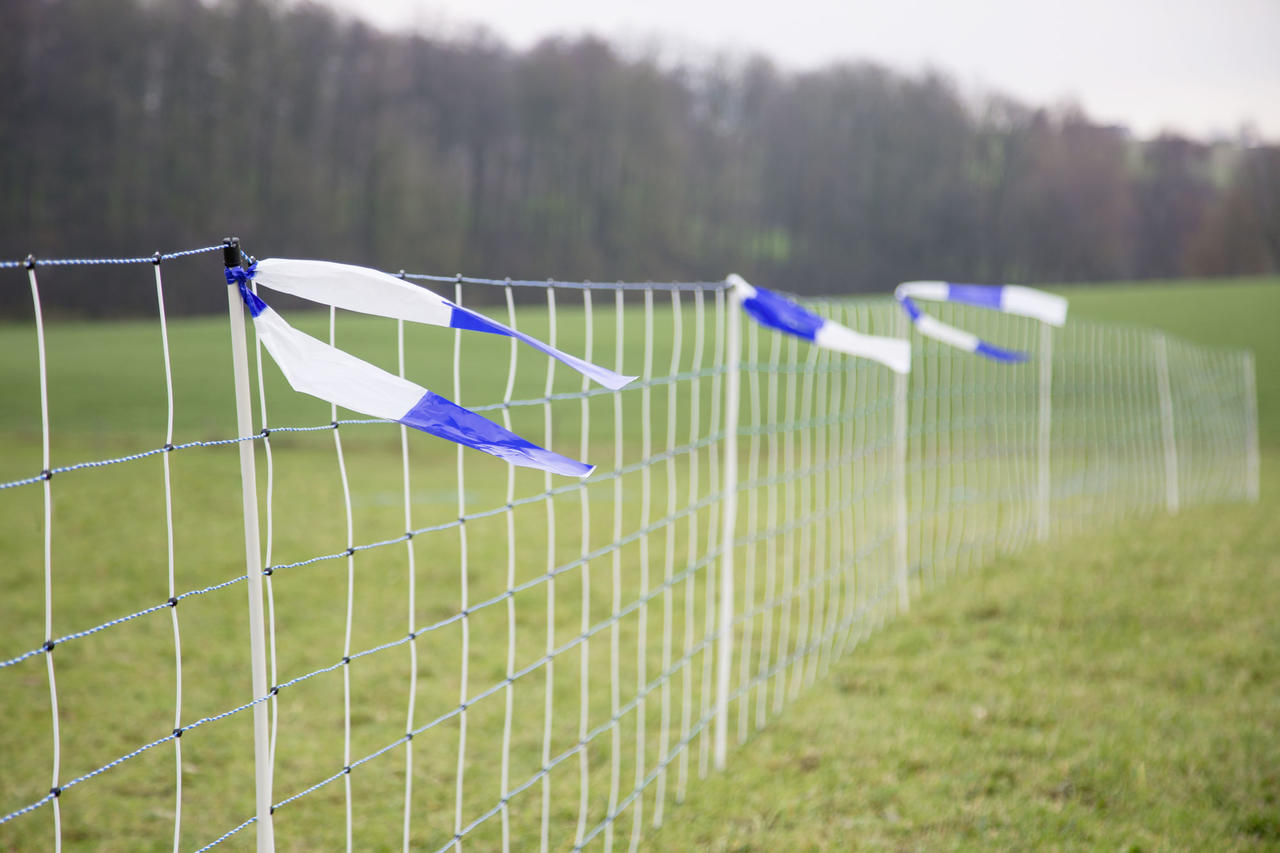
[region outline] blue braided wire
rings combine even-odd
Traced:
[[[507,592],[469,608],[470,612],[500,603],[515,594],[535,587],[588,561],[609,554],[614,550],[708,505],[707,501],[717,497],[718,493],[670,517],[660,519],[614,543],[530,580]],[[541,502],[548,497],[576,491],[580,484],[569,484],[517,500],[510,507],[504,506],[468,514],[459,519],[423,527],[390,539],[351,546],[351,554],[405,542],[417,535],[448,530],[468,521],[494,516],[521,505]],[[718,432],[691,443],[652,456],[597,478],[596,482],[606,482],[655,464],[708,446],[723,438],[723,432]],[[167,600],[130,614],[113,619],[91,628],[52,639],[53,646],[91,636],[104,630],[162,610],[171,606]],[[267,576],[281,569],[296,568],[349,556],[345,550],[290,563],[274,564],[262,570]],[[245,576],[239,575],[221,583],[175,596],[175,602],[194,596],[213,592],[245,580]],[[48,651],[46,644],[0,662],[1,670]],[[94,467],[165,452],[160,449],[129,457],[54,469],[54,473],[79,467]],[[175,446],[180,447],[222,445],[261,438],[261,434],[248,437]],[[415,633],[426,633],[445,627],[463,617],[460,613],[420,629]],[[332,429],[331,425],[300,428],[278,428],[271,431],[302,431]],[[0,488],[40,481],[41,476],[0,486]],[[406,638],[363,653],[359,656],[406,642]],[[337,666],[315,672],[279,686],[286,686]],[[355,421],[342,423],[369,423],[369,421]]]
[[[56,796],[52,791],[38,800],[0,818],[0,826],[45,804],[70,788],[100,775],[156,747],[173,740],[186,733],[210,723],[219,721],[249,709],[270,699],[273,694],[268,694],[218,714],[199,719],[117,758],[61,785]]]
[[[51,640],[52,646],[56,647],[66,642],[91,636],[104,630],[136,619],[149,614],[162,610],[192,596],[207,594],[246,580],[246,575],[237,575],[229,580],[200,589],[188,591],[174,597],[174,604],[172,605],[167,601],[143,609],[131,614],[113,619],[94,627],[62,636]],[[50,650],[47,643],[10,659],[0,662],[0,669],[11,666],[36,655],[44,653]]]
[[[655,690],[716,640],[717,635],[713,632],[703,636],[702,640],[645,685],[644,689],[623,706],[608,720],[588,732],[583,739],[551,760],[529,779],[509,792],[499,803],[471,823],[441,849],[446,851],[481,824],[498,813],[505,804],[547,775],[557,766],[580,751],[591,742],[615,726]],[[273,812],[328,785],[361,766],[409,741],[413,737],[439,725],[456,716],[467,708],[505,688],[507,684],[534,671],[583,640],[626,615],[626,611],[613,615],[596,627],[508,677],[426,724],[398,738],[323,779],[272,805]],[[702,729],[709,717],[704,717],[685,739],[676,745],[668,759],[672,760]],[[196,852],[207,851],[254,822],[255,818],[250,818]],[[338,668],[342,663],[278,686],[282,688],[317,674]],[[714,561],[718,551],[699,563],[705,565]],[[643,784],[642,791],[657,775],[656,769]],[[378,649],[371,649],[360,654],[368,654]],[[626,808],[624,804],[619,806],[619,812]],[[388,645],[398,645],[402,640]]]
[[[239,438],[206,441],[193,441],[169,447],[163,447],[115,458],[82,462],[50,469],[47,475],[43,472],[34,476],[8,482],[0,483],[0,490],[26,485],[41,481],[55,475],[79,470],[104,467],[111,465],[139,460],[163,453],[197,447],[212,447],[229,445],[261,438],[261,434]]]
[[[162,447],[114,458],[76,463],[51,469],[48,476],[140,460],[162,453],[200,447],[215,447],[262,439],[265,435],[258,433],[251,436],[205,441],[193,441],[175,445],[170,448]],[[478,406],[472,411],[483,412],[522,407],[531,407],[551,402],[586,398],[615,393],[606,389],[591,389],[584,391],[559,393],[537,398]],[[331,430],[341,426],[391,424],[397,422],[378,418],[342,419],[324,425],[291,427],[270,427],[268,433],[287,433]],[[722,366],[691,371],[651,381],[651,387],[724,373],[726,369]],[[35,475],[0,483],[0,490],[35,484],[47,478],[46,474],[42,472]],[[566,489],[573,490],[575,485]]]
[[[33,259],[33,265],[37,267],[146,264],[156,264],[157,255],[141,257],[115,258],[89,258]],[[162,262],[188,256],[213,252],[223,250],[223,245],[218,245],[161,254],[157,257]],[[0,268],[19,268],[28,266],[28,260],[0,260]]]
[[[335,664],[276,685],[268,695],[213,716],[202,718],[67,782],[57,790],[1,818],[0,825],[41,807],[65,790],[93,778],[191,730],[241,712],[262,703],[285,688],[349,664],[353,660],[402,645],[411,638],[405,637],[362,651]],[[405,278],[496,285],[624,290],[719,290],[728,286],[723,282],[695,283],[619,283],[506,280],[415,275]],[[82,462],[50,469],[31,477],[0,483],[0,490],[37,483],[58,474],[140,460],[175,450],[231,445],[266,437],[268,430],[256,435],[210,441],[194,441],[108,459]],[[184,593],[166,601],[85,630],[62,636],[7,661],[0,661],[0,668],[9,667],[73,639],[81,639],[172,606],[183,599],[219,590],[245,580],[245,576],[237,576],[221,583]],[[222,244],[147,257],[105,258],[28,259],[20,261],[0,261],[0,267],[121,265],[155,263],[191,255],[220,251]],[[539,660],[417,730],[425,731],[462,712],[470,705],[504,688],[509,680],[529,674],[559,654],[586,640],[641,605],[638,601],[622,612],[596,625],[555,652]],[[288,804],[409,740],[412,732],[357,761],[336,774],[279,803]],[[606,393],[598,389],[584,392],[551,395],[540,399],[513,401],[483,407],[490,410],[537,405],[554,400],[576,399]],[[275,427],[269,432],[302,432],[335,429],[340,425],[390,423],[383,419],[356,419],[309,427]],[[393,539],[351,547],[350,553],[406,541],[414,535],[455,526],[459,521],[423,528]],[[472,609],[491,606],[525,588],[530,588],[580,564],[574,561]],[[656,461],[690,451],[713,441],[719,434],[612,473],[610,479]],[[596,558],[688,513],[688,509],[672,518],[663,519],[583,559]],[[712,367],[653,381],[649,384],[665,384],[721,373],[723,368]],[[265,572],[346,556],[348,551],[266,568]],[[212,848],[256,821],[254,816],[201,848],[201,852]],[[414,633],[429,632],[465,617],[461,612]],[[471,514],[474,519],[509,511],[508,506]],[[682,572],[680,578],[706,567],[709,557]],[[550,766],[511,793],[518,794],[550,770]],[[617,723],[617,718],[591,732],[588,741]],[[576,490],[577,485],[548,490],[552,494]],[[646,596],[647,601],[668,587],[666,583]],[[573,754],[572,749],[552,762],[552,767]],[[624,716],[637,702],[638,697],[619,713]],[[521,504],[544,499],[537,496],[520,500]]]
[[[250,436],[203,441],[192,441],[174,445],[168,448],[162,447],[114,458],[82,462],[53,468],[48,472],[48,476],[80,470],[104,467],[116,464],[141,460],[158,454],[188,449],[196,447],[217,447],[237,444],[242,442],[259,440],[265,437],[261,432]],[[395,423],[385,419],[348,419],[321,425],[305,427],[271,427],[269,432],[305,432],[331,430],[344,425],[362,425]],[[47,478],[44,472],[36,475],[11,481],[0,483],[1,490],[37,483]]]
[[[238,826],[232,829],[220,836],[212,842],[198,849],[195,853],[204,853],[214,847],[226,840],[257,821],[257,817],[255,816],[248,819]]]
[[[701,282],[609,282],[587,281],[574,282],[551,279],[542,280],[498,279],[471,277],[459,275],[446,276],[418,273],[400,273],[405,279],[450,283],[476,284],[494,286],[557,288],[585,290],[629,290],[642,291],[646,290],[667,291],[715,291],[728,289],[727,281]]]

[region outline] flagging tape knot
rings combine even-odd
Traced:
[[[225,268],[225,276],[228,284],[239,284],[243,289],[251,281],[256,272],[257,263],[255,261],[246,268],[241,266],[229,266]]]

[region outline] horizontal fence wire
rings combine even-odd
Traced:
[[[308,426],[275,426],[250,436],[202,441],[198,440],[155,448],[118,457],[80,462],[52,468],[32,476],[0,483],[0,490],[35,484],[59,474],[136,461],[158,455],[198,447],[222,447],[265,438],[272,432],[283,433],[298,433],[336,430],[343,426],[358,425],[385,425],[395,423],[386,419],[364,418],[360,419],[340,419],[327,424]],[[543,405],[549,402],[573,400],[613,393],[605,389],[593,389],[587,392],[554,394],[546,397],[477,406],[472,411],[488,412]],[[651,382],[650,386],[661,386],[703,376],[711,376],[723,373],[723,368],[710,368],[705,370],[656,379]]]
[[[640,379],[619,393],[593,387],[526,349],[460,331],[412,338],[394,322],[329,314],[332,342],[400,340],[399,368],[450,369],[458,401],[526,436],[599,465],[582,483],[512,468],[410,431],[392,451],[390,422],[332,415],[330,422],[298,426],[296,398],[258,351],[256,433],[234,438],[172,437],[187,395],[173,393],[165,446],[63,464],[0,483],[15,525],[37,508],[20,487],[42,483],[57,499],[39,532],[52,538],[44,611],[26,607],[0,634],[13,651],[0,662],[0,711],[17,721],[43,701],[17,680],[37,656],[49,660],[48,703],[94,710],[54,731],[54,787],[43,792],[32,778],[48,761],[48,720],[15,728],[11,780],[0,801],[0,840],[19,846],[45,845],[51,828],[31,817],[53,803],[53,833],[92,839],[105,808],[136,838],[172,836],[175,849],[211,850],[258,823],[243,794],[254,769],[243,712],[270,703],[272,786],[294,792],[270,799],[276,836],[284,846],[518,849],[635,846],[712,766],[711,730],[722,712],[742,744],[904,603],[948,578],[1037,540],[1046,516],[1052,535],[1192,503],[1248,499],[1256,471],[1252,364],[1246,354],[1197,346],[1147,330],[1075,320],[1047,334],[1035,322],[944,303],[937,318],[1032,355],[1028,366],[994,365],[917,336],[902,420],[893,375],[883,368],[783,338],[738,317],[725,282],[625,283],[493,279],[400,272],[405,279],[446,286],[462,305],[471,286],[504,289],[509,325]],[[261,451],[271,685],[267,695],[229,698],[243,688],[243,601],[215,594],[246,581],[231,533],[209,545],[211,497],[239,486],[234,462],[220,450],[249,441]],[[168,598],[152,593],[164,527],[103,514],[104,487],[154,502],[156,457],[165,461],[163,503],[170,527]],[[862,332],[903,334],[897,307],[886,300],[821,299],[811,308]],[[41,267],[164,263],[222,250],[222,245],[139,258],[0,261],[0,268],[24,268],[36,290]],[[742,322],[741,416],[733,423],[724,404],[729,322]],[[226,371],[205,355],[183,361],[180,320],[168,322],[164,359],[174,358],[174,381]],[[164,833],[127,792],[136,777],[176,792]],[[101,595],[77,593],[94,558],[114,566]],[[720,566],[732,555],[732,619],[719,625]],[[139,678],[174,669],[177,695],[138,689]],[[738,438],[740,477],[726,485],[723,449],[730,432]],[[191,775],[216,756],[235,793]],[[18,543],[15,572],[35,571],[39,538]],[[736,534],[726,544],[721,529],[726,487],[736,496]],[[513,288],[542,288],[547,306],[515,308]],[[715,683],[716,652],[732,642],[727,694]],[[148,615],[173,612],[172,641],[156,642]],[[358,772],[394,752],[405,759],[401,772]],[[391,696],[407,703],[407,725],[379,710]],[[148,757],[172,742],[177,763],[165,769]],[[205,259],[198,275],[223,287],[219,264]],[[92,624],[62,635],[40,622]],[[40,368],[56,402],[62,376]],[[225,647],[230,661],[214,666],[210,650]],[[57,408],[44,437],[60,435]]]
[[[186,257],[222,251],[224,245],[219,244],[199,248],[165,253],[157,252],[149,256],[106,258],[68,258],[50,259],[37,257],[32,255],[22,260],[0,260],[0,268],[30,268],[72,266],[90,266],[148,264],[155,264]]]
[[[724,280],[710,282],[609,282],[587,281],[576,282],[552,279],[538,280],[477,278],[459,275],[446,276],[416,273],[406,273],[402,271],[401,275],[406,279],[442,283],[466,284],[507,287],[557,288],[574,290],[633,291],[692,292],[726,290],[730,285]]]

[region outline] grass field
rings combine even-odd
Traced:
[[[690,799],[651,840],[653,849],[808,849],[1028,846],[1213,847],[1277,843],[1277,681],[1275,481],[1266,479],[1261,505],[1205,508],[1019,554],[952,581],[842,661],[746,748],[731,754],[730,773],[689,783]],[[55,478],[55,635],[165,600],[167,592],[161,459]],[[165,396],[155,322],[55,323],[49,331],[54,464],[125,454],[164,444]],[[174,725],[173,639],[167,609],[58,650],[64,780],[168,732]],[[1280,352],[1265,323],[1280,310],[1280,282],[1260,281],[1070,289],[1075,315],[1160,325],[1188,338],[1255,348],[1267,478],[1280,448]],[[172,845],[173,745],[168,742],[62,797],[64,837],[71,849],[164,849]],[[219,583],[242,571],[236,450],[227,446],[172,454],[179,590]],[[331,431],[276,436],[276,508],[272,563],[343,552],[348,537]],[[359,849],[399,848],[404,756],[397,750],[280,811],[281,849],[330,849],[342,845],[344,784],[351,783]],[[247,699],[241,585],[182,602],[184,725]],[[253,812],[246,757],[250,720],[246,712],[184,736],[183,850],[206,843]],[[275,575],[280,681],[333,664],[342,657],[348,561],[333,559]],[[416,541],[420,580],[415,625],[448,619],[459,601],[458,561],[467,539],[472,603],[502,594],[508,556],[506,519],[497,516]],[[233,434],[224,318],[174,322],[175,441],[222,438]],[[341,676],[336,672],[288,688],[277,747],[277,800],[342,769]],[[8,556],[0,658],[37,646],[44,635],[39,485],[0,491],[0,546]],[[44,660],[37,655],[0,675],[22,688],[0,692],[0,754],[14,771],[0,779],[0,813],[38,797],[49,767],[49,718]],[[418,725],[457,706],[461,643],[471,647],[470,693],[501,682],[506,669],[507,611],[496,605],[472,616],[466,641],[458,624],[440,628],[419,660]],[[399,537],[399,440],[390,429],[343,427],[358,542]],[[29,476],[40,469],[34,336],[28,327],[0,328],[0,374],[15,403],[0,410],[0,480]],[[352,759],[371,753],[404,734],[408,654],[403,646],[352,664]],[[401,639],[407,623],[402,544],[358,554],[352,650]],[[415,837],[422,845],[452,834],[459,724],[448,720],[415,740]],[[541,584],[513,602],[520,636],[515,666],[537,666],[550,623],[561,642],[579,632],[584,592],[574,582]],[[639,473],[560,497],[554,512],[583,518],[596,547],[640,518]],[[555,668],[553,756],[578,741],[578,653],[584,649],[591,684],[608,683],[611,627]],[[424,440],[413,444],[415,524],[457,519],[453,451]],[[542,764],[544,681],[536,671],[513,688],[512,782],[531,778]],[[654,540],[651,554],[638,542],[592,565],[587,624],[600,623],[623,576],[628,601],[666,543]],[[542,502],[513,514],[521,553],[513,579],[526,582],[579,554],[579,537],[548,540]],[[703,713],[707,648],[685,646],[687,680],[651,702],[645,764],[655,766],[659,700]],[[412,377],[437,390],[451,389],[452,335],[411,328]],[[463,346],[464,401],[499,399],[505,375],[484,366],[493,348],[474,335]],[[469,708],[469,756],[500,753],[504,690]],[[577,757],[556,771],[552,847],[568,846],[579,805]],[[463,497],[470,508],[502,505],[507,468],[471,453]],[[328,405],[290,394],[273,378],[270,423],[327,424]],[[709,494],[715,459],[701,448],[697,473],[653,469],[652,493]],[[50,808],[0,827],[0,849],[39,849],[50,837]],[[616,414],[609,396],[591,400],[588,458],[610,462]],[[393,363],[384,325],[342,324],[338,342],[362,355]],[[498,769],[492,760],[463,780],[468,821],[500,796]],[[510,808],[514,850],[537,841],[539,801],[536,785]],[[702,623],[708,589],[699,575],[671,589],[672,616]],[[586,750],[591,821],[606,813],[609,768],[602,749]],[[623,648],[659,635],[660,598],[617,628]],[[672,548],[681,553],[715,524],[709,506],[673,527]],[[711,410],[676,401],[679,442],[713,429]],[[715,364],[711,329],[699,362],[692,346],[697,319],[685,303],[683,371]],[[515,398],[544,393],[545,362],[522,356]],[[655,648],[617,665],[626,684],[669,663]],[[611,310],[597,305],[595,360],[611,364]],[[665,444],[666,389],[657,387],[648,402],[658,450]],[[708,758],[700,737],[670,775],[696,777]],[[541,439],[544,412],[514,411],[516,431]],[[623,355],[627,368],[643,363],[642,336],[631,326]],[[588,712],[592,728],[610,717],[610,696],[598,690]],[[553,404],[553,423],[578,426],[577,400]],[[499,843],[497,819],[468,839],[473,851]],[[542,475],[520,472],[514,494],[540,493]],[[628,723],[602,736],[637,743],[643,730]],[[545,337],[537,309],[522,312],[522,328]],[[562,347],[583,353],[581,331],[560,330]],[[621,417],[633,425],[644,405],[632,391]],[[577,390],[578,379],[561,370],[553,390]],[[296,324],[323,335],[324,319],[313,316]],[[250,831],[220,849],[250,849]],[[627,758],[620,769],[628,791],[635,764]],[[642,454],[630,439],[624,457]]]
[[[1268,446],[1280,446],[1280,349],[1272,328],[1275,317],[1280,316],[1280,278],[1244,278],[1215,281],[1185,281],[1140,283],[1121,286],[1099,285],[1061,288],[1058,292],[1070,296],[1072,316],[1115,322],[1149,325],[1199,343],[1253,349],[1256,358],[1261,442]]]
[[[640,471],[570,489],[554,503],[539,499],[510,514],[456,522],[461,512],[503,507],[510,471],[517,502],[547,489],[545,476],[468,451],[466,488],[457,494],[455,446],[417,436],[410,443],[415,528],[442,527],[413,540],[420,584],[412,625],[439,625],[420,644],[415,724],[441,723],[415,736],[414,843],[433,849],[453,835],[460,719],[458,702],[502,681],[507,671],[509,612],[522,640],[510,650],[511,669],[532,671],[512,688],[511,784],[531,779],[543,764],[544,641],[551,623],[560,645],[588,627],[598,639],[570,647],[554,678],[553,757],[579,741],[579,650],[593,684],[589,723],[595,729],[610,718],[611,644],[630,650],[642,625],[655,637],[666,596],[675,619],[704,624],[707,564],[627,621],[601,627],[617,602],[635,600],[648,541],[624,547],[557,582],[539,580],[551,568],[571,563],[584,540],[597,550],[641,519]],[[405,735],[409,661],[404,544],[364,550],[353,559],[350,642],[346,642],[348,560],[341,555],[273,575],[279,683],[323,671],[283,691],[276,748],[277,802],[323,780]],[[54,483],[54,635],[86,628],[168,598],[162,459],[59,474]],[[165,393],[156,322],[54,323],[47,332],[54,464],[119,456],[164,444]],[[174,642],[166,610],[57,649],[64,782],[174,729]],[[223,583],[243,572],[236,447],[188,449],[171,455],[178,592]],[[62,795],[64,840],[74,849],[166,849],[173,826],[173,743],[163,744]],[[343,553],[349,541],[333,431],[273,435],[274,503],[270,563],[283,564]],[[351,783],[356,836],[362,849],[384,849],[400,845],[404,746],[282,809],[276,818],[281,850],[337,849],[344,844],[344,783]],[[184,733],[182,850],[206,844],[253,814],[250,714],[243,712]],[[183,726],[248,701],[242,584],[181,601]],[[234,435],[225,317],[172,323],[176,443]],[[43,635],[42,505],[36,484],[0,492],[0,543],[13,557],[1,638],[6,658],[40,643]],[[0,691],[0,755],[25,771],[0,781],[0,812],[37,798],[51,762],[46,679],[42,657],[32,657],[3,672],[19,689]],[[394,539],[404,534],[399,433],[386,426],[342,427],[356,544]],[[0,333],[4,382],[23,403],[4,412],[3,479],[27,476],[41,468],[34,333],[26,326]],[[468,708],[468,771],[461,787],[467,824],[498,801],[506,693],[500,689]],[[676,446],[710,435],[714,330],[686,295],[680,371],[708,375],[679,384]],[[619,677],[634,686],[641,665],[653,676],[682,656],[691,677],[672,698],[675,731],[687,731],[706,710],[703,680],[711,655],[700,631],[666,658],[657,643],[617,661]],[[640,435],[617,420],[611,395],[591,397],[587,450],[578,454],[579,400],[551,404],[552,435],[573,433],[572,453],[611,467],[614,435],[627,433],[626,462],[643,453]],[[463,402],[501,400],[508,352],[504,341],[469,334],[462,344]],[[452,397],[453,335],[413,326],[406,333],[412,377]],[[681,496],[704,497],[712,488],[714,444],[707,442],[685,453],[679,471],[653,466],[654,519],[663,514],[669,477]],[[272,368],[268,382],[271,425],[323,426],[332,420],[328,405],[288,391]],[[394,365],[394,325],[348,317],[338,325],[341,346],[366,357]],[[557,773],[555,845],[571,842],[579,806],[577,758]],[[510,833],[518,850],[537,842],[541,800],[537,785],[510,806]],[[51,807],[0,828],[0,848],[38,846],[51,837]],[[609,766],[601,746],[616,735],[606,730],[590,754],[592,824],[608,809]],[[716,511],[708,502],[672,528],[671,549],[683,556],[712,525]],[[514,399],[539,398],[547,391],[546,360],[522,352]],[[540,405],[511,411],[516,431],[544,442],[544,409]],[[667,387],[647,394],[658,429],[651,453],[666,447]],[[593,330],[611,345],[595,358],[610,362],[614,316],[611,297],[598,310]],[[469,601],[494,602],[459,622],[462,551],[467,551]],[[570,307],[567,349],[586,353],[581,308]],[[627,365],[643,364],[641,329],[631,326],[622,352]],[[491,819],[468,838],[480,850],[498,844],[500,821]],[[547,517],[552,514],[588,520],[568,535],[548,536]],[[520,327],[548,339],[545,310],[524,309]],[[290,311],[297,326],[324,337],[325,318]],[[344,751],[344,676],[350,674],[351,750]],[[582,380],[561,369],[550,391],[577,391]],[[622,412],[632,423],[642,411],[641,392],[629,392]],[[341,666],[343,655],[399,642],[397,646]],[[695,743],[693,774],[707,761],[704,736]],[[222,849],[249,849],[254,835],[245,831]],[[634,744],[637,724],[626,721],[615,737]],[[503,590],[521,583],[531,587],[502,603]],[[579,578],[590,572],[591,594],[580,591]],[[635,766],[629,759],[619,769],[629,781]],[[471,672],[460,671],[465,643]]]
[[[1280,566],[1280,486],[1275,477],[1280,456],[1273,447],[1264,460],[1264,499],[1259,505],[1201,508],[1022,552],[954,581],[857,648],[782,717],[731,758],[728,771],[696,787],[675,821],[653,837],[653,850],[1243,850],[1280,849]]]
[[[653,849],[733,851],[800,850],[1280,850],[1280,620],[1280,387],[1280,348],[1271,327],[1280,310],[1280,279],[1063,288],[1075,317],[1158,326],[1194,341],[1254,349],[1257,361],[1263,481],[1260,504],[1202,508],[1139,522],[1008,556],[947,585],[862,645],[782,717],[731,758],[729,770],[694,789],[680,819],[653,837]]]

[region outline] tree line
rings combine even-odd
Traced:
[[[517,51],[481,33],[461,40],[382,32],[316,5],[239,0],[7,0],[0,9],[0,91],[0,257],[115,255],[206,245],[236,233],[255,254],[333,259],[390,269],[529,278],[711,281],[733,270],[764,285],[801,293],[882,292],[904,277],[1028,283],[1272,272],[1280,268],[1280,147],[1164,136],[1143,141],[1072,108],[1041,109],[998,95],[967,99],[941,74],[908,75],[865,62],[790,73],[760,57],[671,66],[592,38],[554,39]],[[108,270],[102,286],[57,293],[61,310],[92,315],[141,311],[151,304],[138,288],[112,287]],[[224,301],[217,289],[186,288],[170,297],[178,311],[218,310]],[[0,312],[23,310],[19,288],[1,287]]]

